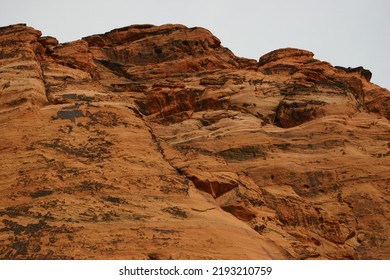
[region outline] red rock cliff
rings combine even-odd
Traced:
[[[134,25],[64,44],[51,37],[43,37],[36,29],[20,24],[0,28],[0,259],[11,259],[389,259],[390,112],[388,91],[370,82],[371,73],[363,68],[336,67],[314,58],[312,52],[290,48],[277,50],[263,56],[257,61],[237,57],[206,29],[172,25]]]

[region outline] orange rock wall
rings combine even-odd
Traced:
[[[336,67],[317,59],[308,51],[288,48],[277,50],[263,56],[258,61],[237,57],[206,29],[186,27],[182,25],[139,25],[126,27],[63,44],[51,37],[43,37],[36,29],[21,24],[0,28],[0,258],[7,259],[389,259],[390,112],[388,91],[370,82],[371,74],[367,69]]]

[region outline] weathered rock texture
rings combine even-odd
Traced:
[[[263,56],[257,61],[237,57],[207,30],[176,25],[136,25],[62,44],[52,37],[44,37],[35,29],[21,24],[0,28],[0,258],[5,259],[390,259],[389,193],[390,189],[390,92],[370,82],[371,73],[363,68],[336,67],[313,58],[313,52],[289,48],[277,50]]]

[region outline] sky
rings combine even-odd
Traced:
[[[390,1],[386,0],[247,0],[127,0],[65,0],[61,1],[49,0],[0,0],[0,27],[23,22],[41,31],[45,35],[56,37],[61,42],[69,42],[89,35],[103,33],[113,29],[130,25],[147,23],[157,25],[169,23],[179,23],[191,27],[197,26],[206,28],[221,40],[222,45],[230,49],[238,56],[256,59],[273,50],[286,47],[293,47],[312,51],[317,59],[327,61],[336,66],[353,67],[362,66],[373,73],[372,82],[390,90]]]

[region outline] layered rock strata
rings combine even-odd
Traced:
[[[389,191],[390,179],[390,92],[370,82],[371,72],[363,68],[336,67],[317,59],[308,51],[289,48],[277,50],[262,56],[258,61],[237,57],[206,29],[186,27],[182,25],[133,25],[61,45],[54,37],[41,37],[41,32],[22,24],[0,27],[0,258],[5,259],[390,259]]]

